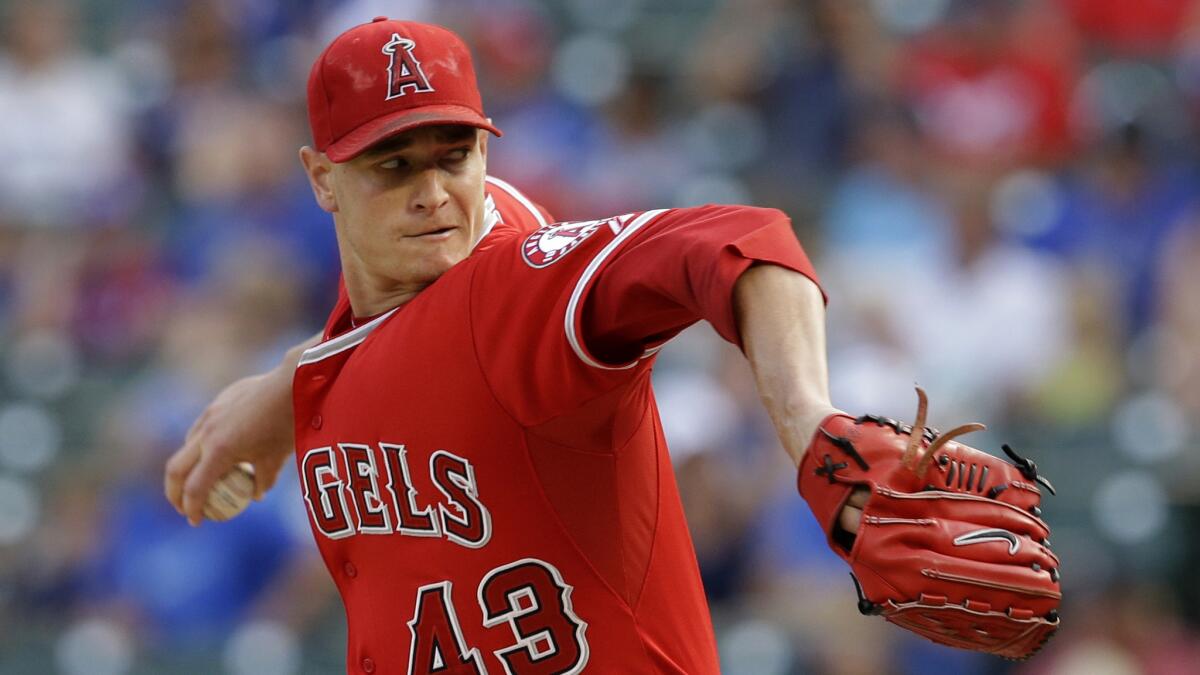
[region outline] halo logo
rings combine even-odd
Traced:
[[[414,54],[416,44],[412,39],[403,38],[397,33],[393,33],[390,41],[383,46],[382,52],[390,57],[388,68],[388,93],[385,100],[391,100],[405,95],[405,89],[411,87],[414,93],[426,93],[436,91],[429,81]]]
[[[588,221],[584,222],[571,222],[548,225],[539,229],[528,236],[523,244],[522,250],[525,261],[534,268],[543,268],[559,260],[590,236],[603,225],[605,221]]]

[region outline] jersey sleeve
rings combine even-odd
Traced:
[[[477,358],[498,399],[523,425],[536,425],[647,375],[657,349],[682,329],[699,320],[708,320],[725,339],[739,343],[732,305],[732,288],[739,275],[754,263],[777,264],[818,279],[792,230],[787,216],[776,210],[746,207],[710,206],[642,212],[594,221],[549,224],[495,247],[478,260],[472,283],[470,309]]]
[[[582,302],[576,308],[572,323],[582,359],[603,363],[624,363],[660,346],[684,328],[701,319],[708,321],[723,338],[741,347],[733,310],[733,286],[739,276],[753,264],[776,264],[803,274],[820,286],[816,272],[792,231],[790,219],[779,210],[738,206],[713,206],[666,211],[618,234],[592,274],[580,280]]]

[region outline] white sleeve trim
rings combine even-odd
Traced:
[[[508,193],[525,207],[534,217],[537,221],[540,227],[544,227],[548,225],[547,221],[538,208],[522,193],[510,184],[500,179],[490,176],[486,176],[485,180]]]
[[[659,209],[646,212],[636,218],[598,253],[590,262],[580,277],[571,295],[565,314],[565,330],[567,338],[575,354],[587,365],[604,370],[624,370],[634,367],[640,360],[657,352],[661,345],[649,349],[638,359],[623,365],[611,365],[602,363],[593,358],[585,349],[576,331],[576,316],[581,307],[581,302],[584,292],[594,275],[612,253],[646,224],[667,211],[667,209]]]

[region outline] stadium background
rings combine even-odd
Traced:
[[[387,2],[212,0],[4,0],[0,12],[0,673],[328,673],[342,670],[344,618],[314,551],[291,469],[271,496],[228,524],[189,529],[161,497],[161,467],[203,405],[229,380],[273,365],[283,349],[319,327],[333,296],[337,265],[331,222],[314,204],[295,156],[307,137],[303,98],[306,72],[320,46],[340,30],[378,14],[444,22],[462,32],[475,52],[488,110],[507,135],[492,143],[491,170],[546,204],[561,219],[591,218],[655,206],[742,201],[786,209],[830,290],[830,355],[835,405],[911,419],[916,381],[930,390],[935,426],[980,419],[992,425],[974,443],[995,453],[1002,440],[1035,457],[1060,490],[1045,506],[1064,565],[1064,629],[1044,654],[1023,665],[938,648],[854,613],[851,581],[816,532],[737,353],[702,327],[688,331],[662,353],[656,380],[728,674],[859,673],[1181,674],[1200,671],[1200,238],[1197,124],[1200,120],[1200,6],[1192,0],[398,0]]]

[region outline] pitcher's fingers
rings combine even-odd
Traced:
[[[859,508],[864,507],[869,500],[871,494],[869,489],[862,486],[858,486],[852,491],[851,495],[847,501],[847,505]]]
[[[199,431],[202,426],[207,420],[210,415],[211,409],[211,405],[210,407],[206,407],[189,428],[185,436],[185,443],[193,439]]]
[[[255,500],[261,500],[266,493],[276,483],[286,457],[282,457],[263,460],[255,463]]]
[[[183,499],[183,489],[188,476],[201,454],[201,445],[197,442],[200,431],[210,414],[211,408],[207,407],[196,419],[190,427],[185,436],[183,444],[169,459],[164,470],[164,493],[167,499],[180,514],[184,514]]]
[[[844,530],[853,534],[858,531],[863,513],[861,509],[853,506],[847,505],[843,509],[839,515],[838,524]]]
[[[183,493],[185,484],[193,468],[200,457],[200,445],[193,441],[186,441],[184,446],[175,452],[167,461],[164,471],[164,493],[167,499],[180,514],[184,514]]]
[[[203,511],[209,492],[220,477],[233,466],[233,461],[222,456],[228,453],[222,453],[219,448],[208,448],[208,452],[203,455],[191,471],[183,487],[183,502],[184,514],[192,526],[199,525],[203,517]]]

